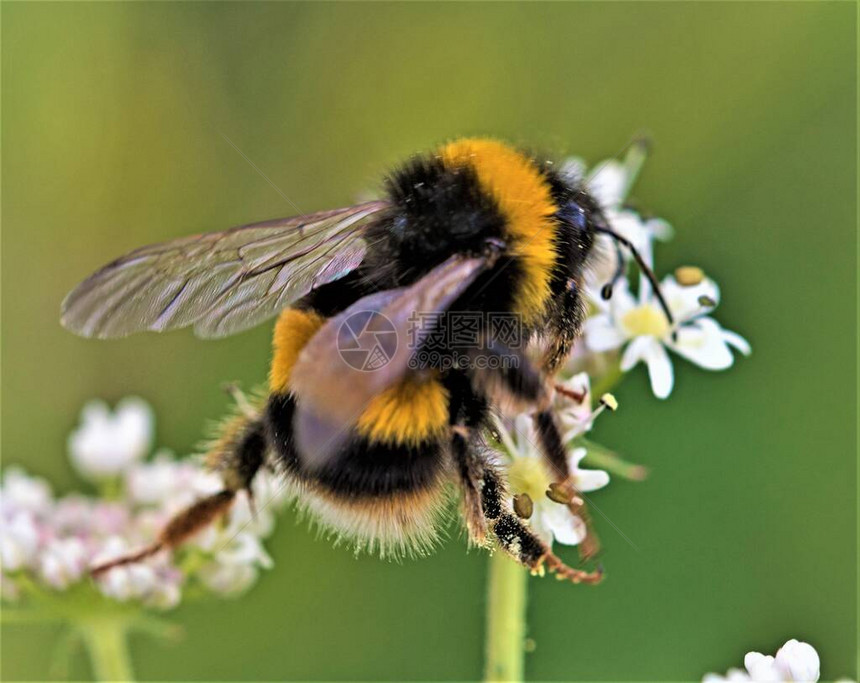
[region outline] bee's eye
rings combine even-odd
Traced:
[[[559,219],[579,231],[585,231],[587,227],[587,216],[584,208],[574,201],[569,201],[556,213]]]

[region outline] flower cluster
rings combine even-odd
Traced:
[[[611,478],[603,469],[579,469],[582,460],[629,479],[643,479],[645,469],[621,460],[617,455],[585,438],[599,412],[617,407],[611,394],[601,395],[595,405],[590,384],[608,391],[640,362],[646,363],[653,393],[659,398],[669,397],[675,380],[669,351],[709,370],[724,370],[733,364],[732,348],[747,356],[751,349],[744,337],[725,329],[711,316],[720,299],[718,286],[697,267],[680,267],[660,281],[660,293],[672,316],[671,322],[648,278],[641,272],[635,294],[627,275],[634,259],[631,250],[616,242],[609,234],[597,235],[598,264],[587,274],[585,291],[589,307],[581,338],[575,347],[569,363],[557,380],[554,410],[570,447],[569,464],[574,489],[581,495],[606,486]],[[553,499],[552,484],[566,478],[566,474],[549,472],[539,453],[532,417],[525,413],[514,419],[497,419],[496,426],[507,463],[511,492],[513,496],[527,497],[530,525],[545,541],[577,546],[587,538],[587,524],[566,505]],[[673,228],[661,218],[645,218],[626,204],[627,196],[645,159],[645,146],[634,143],[623,160],[606,160],[589,171],[581,160],[571,159],[563,166],[562,173],[584,184],[600,204],[609,229],[631,245],[653,271],[655,243],[672,238]]]
[[[820,661],[816,650],[807,643],[792,639],[784,644],[774,656],[753,652],[747,653],[744,659],[745,670],[731,669],[723,676],[711,673],[704,676],[703,683],[718,683],[723,681],[736,682],[788,682],[792,681],[808,683],[818,681],[820,670]]]
[[[578,545],[586,538],[587,530],[585,522],[571,511],[569,506],[555,501],[547,495],[553,483],[565,478],[567,472],[562,475],[548,471],[539,448],[533,420],[530,415],[521,414],[512,420],[497,418],[496,425],[500,440],[510,458],[508,464],[508,479],[511,490],[518,495],[526,495],[532,503],[532,513],[529,517],[531,528],[547,543],[557,542],[566,545]],[[590,429],[596,417],[604,408],[604,404],[592,411],[589,379],[587,373],[580,373],[560,385],[556,398],[557,417],[564,431],[565,442],[570,442]],[[584,447],[571,448],[568,458],[568,470],[572,475],[572,484],[578,493],[588,493],[599,489],[609,484],[609,474],[604,470],[581,469],[579,465],[588,452]]]
[[[584,325],[584,348],[579,353],[621,352],[620,370],[625,373],[642,361],[647,366],[653,393],[659,398],[667,398],[673,387],[673,369],[668,350],[705,369],[720,370],[730,367],[733,362],[732,348],[748,356],[751,347],[743,337],[721,327],[711,314],[720,302],[718,285],[696,267],[681,267],[661,280],[660,289],[674,321],[670,324],[648,279],[640,274],[637,296],[633,295],[626,273],[631,254],[629,250],[615,249],[611,237],[602,234],[600,247],[607,258],[589,274],[586,291],[592,310]],[[653,270],[655,242],[669,240],[674,233],[668,222],[658,218],[646,219],[624,204],[644,158],[642,149],[634,144],[624,162],[611,160],[598,164],[589,175],[581,161],[574,160],[568,163],[565,172],[584,178],[590,191],[601,205],[610,228],[633,245]],[[612,281],[612,295],[607,301],[602,295],[603,286]]]
[[[176,606],[184,595],[239,594],[254,582],[260,569],[272,564],[261,542],[273,529],[273,510],[283,500],[273,478],[265,472],[255,480],[255,498],[269,504],[254,514],[247,496],[241,493],[222,524],[211,526],[174,554],[163,552],[148,562],[117,567],[92,580],[89,568],[149,543],[171,516],[197,499],[221,489],[219,477],[195,462],[178,460],[165,450],[146,460],[152,449],[153,415],[149,405],[137,398],[122,400],[114,412],[97,400],[85,405],[80,426],[69,437],[69,456],[78,473],[98,488],[99,497],[77,494],[55,497],[48,483],[13,466],[5,471],[0,489],[0,564],[3,600],[24,603],[58,596],[63,591],[96,589],[110,601],[139,603],[162,611]]]

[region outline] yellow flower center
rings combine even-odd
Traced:
[[[629,310],[621,319],[622,326],[629,336],[643,336],[650,335],[659,338],[666,336],[669,331],[669,325],[663,311],[659,308],[650,304],[646,304]]]
[[[544,498],[551,481],[540,459],[536,457],[521,457],[514,459],[508,470],[508,480],[513,494],[527,493],[536,503]]]

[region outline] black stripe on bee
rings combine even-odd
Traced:
[[[309,469],[295,447],[292,435],[292,428],[296,407],[295,399],[290,395],[273,394],[269,400],[266,416],[270,439],[278,462],[292,475],[300,481],[319,486],[333,494],[349,498],[383,498],[398,494],[421,492],[433,488],[438,482],[444,466],[443,445],[437,440],[426,441],[416,446],[403,444],[373,442],[352,434],[332,461]]]

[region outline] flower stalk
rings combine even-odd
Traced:
[[[92,666],[95,679],[99,681],[133,681],[134,677],[128,647],[128,636],[129,630],[126,623],[120,620],[110,619],[94,619],[84,623],[79,628]]]
[[[527,585],[529,576],[527,570],[501,552],[495,552],[490,559],[488,600],[486,620],[485,681],[492,682],[523,681],[526,629]]]

